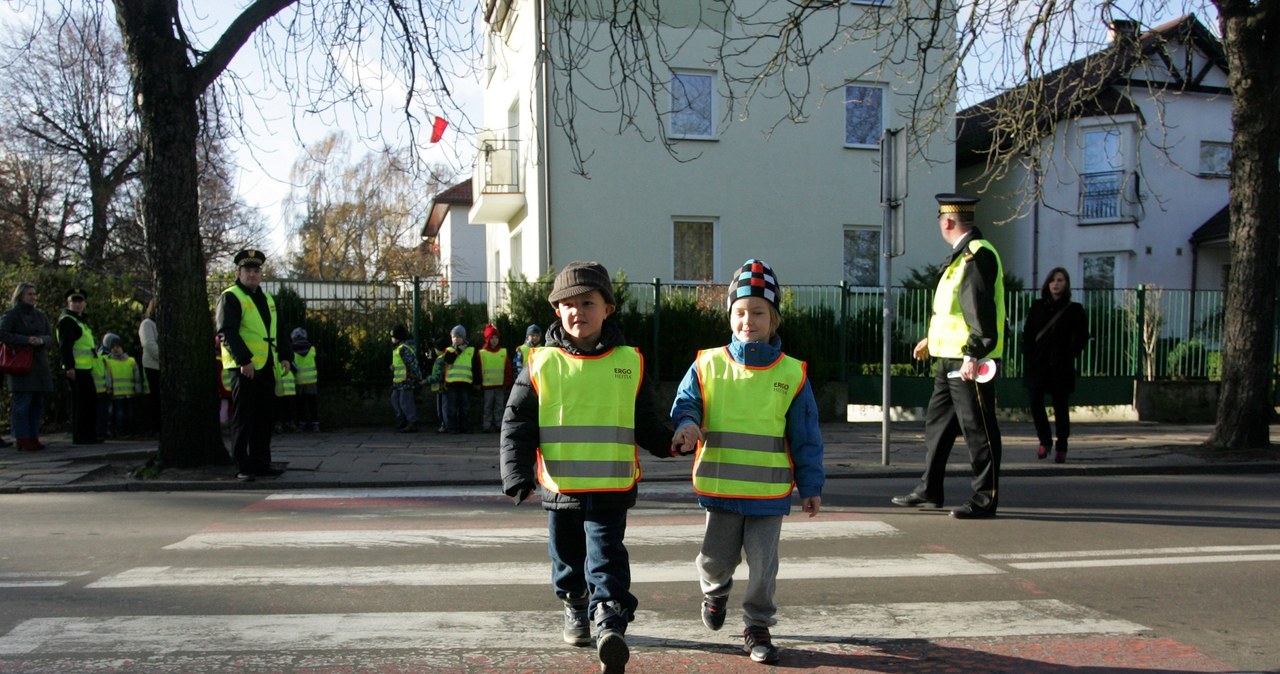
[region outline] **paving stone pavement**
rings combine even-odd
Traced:
[[[366,427],[275,435],[272,460],[288,468],[281,477],[237,482],[232,466],[162,471],[157,478],[140,479],[130,474],[157,453],[156,439],[111,440],[99,445],[75,446],[64,432],[41,438],[49,447],[37,452],[18,452],[15,447],[0,449],[0,493],[47,491],[282,489],[353,487],[396,487],[499,484],[498,433],[441,434],[430,431],[402,435],[382,428]],[[1207,453],[1198,446],[1210,436],[1212,425],[1141,422],[1074,423],[1070,452],[1064,465],[1035,459],[1035,435],[1029,423],[1002,423],[1003,443],[1002,475],[1210,473],[1215,472],[1280,472],[1280,430],[1272,428],[1272,449],[1224,454]],[[913,478],[923,470],[923,423],[916,421],[891,423],[888,465],[884,463],[881,423],[822,423],[828,478]],[[692,461],[688,457],[660,459],[640,450],[645,481],[687,481]],[[949,470],[967,475],[966,451],[961,443],[954,449]]]

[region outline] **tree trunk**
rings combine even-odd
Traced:
[[[1223,44],[1230,70],[1229,81],[1233,99],[1233,138],[1230,185],[1230,232],[1231,264],[1225,302],[1222,386],[1215,429],[1208,444],[1224,448],[1260,448],[1269,446],[1269,427],[1273,409],[1269,388],[1274,369],[1272,347],[1275,332],[1276,255],[1280,249],[1280,204],[1275,191],[1280,182],[1280,120],[1273,106],[1280,84],[1280,39],[1275,11],[1269,20],[1249,2],[1224,2],[1219,4],[1222,12]]]
[[[156,282],[157,321],[161,354],[160,387],[164,410],[161,428],[159,459],[160,467],[185,467],[230,464],[218,424],[214,335],[206,288],[206,269],[199,231],[196,147],[199,125],[196,102],[199,94],[185,50],[172,31],[176,21],[169,10],[177,5],[160,0],[114,0],[130,68],[141,127],[143,204],[141,211]]]

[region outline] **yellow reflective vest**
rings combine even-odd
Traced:
[[[696,455],[693,470],[693,489],[701,495],[736,498],[780,498],[790,494],[794,486],[794,469],[786,437],[786,413],[805,383],[807,368],[805,363],[784,354],[767,367],[751,367],[735,361],[726,347],[699,351],[695,365],[703,395],[705,438]]]
[[[930,356],[944,358],[961,358],[965,355],[963,349],[969,339],[971,331],[965,320],[959,297],[960,286],[965,274],[969,271],[973,254],[985,247],[995,256],[997,263],[997,273],[994,291],[994,300],[996,304],[996,346],[986,357],[1001,358],[1004,342],[1005,307],[1002,263],[994,247],[986,239],[971,239],[967,247],[967,252],[956,256],[944,272],[938,284],[933,303],[933,311],[928,330],[928,346]]]
[[[284,397],[296,395],[296,380],[292,369],[286,364],[280,361],[276,361],[275,366],[275,395],[278,397]]]
[[[393,383],[399,383],[407,381],[409,377],[407,366],[401,354],[401,348],[410,348],[407,344],[402,343],[394,345],[392,353],[392,361]]]
[[[148,389],[146,380],[141,376],[141,372],[134,358],[128,357],[121,359],[106,357],[105,361],[110,390],[113,398],[125,398],[147,393]]]
[[[316,348],[312,346],[305,355],[300,353],[295,353],[293,361],[296,368],[296,382],[297,386],[302,386],[314,384],[318,383],[318,374],[316,368]]]
[[[74,321],[81,330],[81,334],[72,345],[72,350],[74,361],[74,369],[81,370],[92,370],[102,366],[96,349],[97,345],[93,332],[90,327],[78,317],[70,313],[63,313],[62,318],[68,318]]]
[[[501,348],[496,351],[490,351],[482,348],[479,352],[482,369],[482,386],[487,387],[501,387],[504,383],[506,362],[508,353],[506,348]]]
[[[241,308],[241,316],[239,332],[240,336],[252,354],[251,362],[256,370],[264,369],[268,359],[275,352],[275,336],[277,317],[276,306],[272,295],[264,291],[270,315],[269,324],[264,323],[261,315],[251,297],[238,285],[233,285],[224,291],[239,301]],[[222,346],[222,367],[226,369],[240,367],[230,349],[224,342]]]
[[[531,382],[538,397],[540,446],[537,451],[536,470],[538,482],[553,493],[628,491],[635,486],[641,475],[634,435],[636,398],[643,378],[643,358],[634,347],[620,346],[598,356],[576,356],[554,347],[533,349],[530,358]]]
[[[445,363],[445,383],[459,383],[472,384],[474,377],[472,368],[475,351],[474,347],[468,346],[461,350],[453,363]]]

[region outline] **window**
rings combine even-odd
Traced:
[[[845,89],[845,145],[851,147],[873,147],[877,145],[882,134],[883,126],[883,89],[875,86],[861,85],[847,85]]]
[[[1118,256],[1114,254],[1095,254],[1093,255],[1085,255],[1082,260],[1083,274],[1083,289],[1088,290],[1109,290],[1117,287],[1118,265]]]
[[[1201,141],[1200,146],[1199,171],[1201,176],[1212,177],[1228,177],[1230,173],[1231,143]]]
[[[845,227],[844,232],[844,279],[850,287],[877,287],[881,285],[880,276],[880,266],[881,254],[880,245],[881,233],[878,228],[862,227]]]
[[[676,220],[674,224],[674,281],[711,281],[717,279],[714,267],[715,251],[715,222],[708,220]]]
[[[672,97],[669,135],[674,138],[698,138],[707,139],[714,138],[714,96],[712,74],[703,72],[680,71],[673,73],[671,89]]]
[[[1117,219],[1122,215],[1121,200],[1124,181],[1124,167],[1120,129],[1115,128],[1086,130],[1083,135],[1084,140],[1082,170],[1080,177],[1080,218],[1087,220],[1100,220]]]

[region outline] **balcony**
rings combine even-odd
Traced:
[[[1122,197],[1125,175],[1123,171],[1106,171],[1080,174],[1080,220],[1108,221],[1121,220],[1125,215],[1122,208]]]
[[[470,221],[475,224],[506,224],[527,205],[521,182],[520,159],[517,141],[482,137],[475,164],[472,183],[473,205],[469,213]]]

